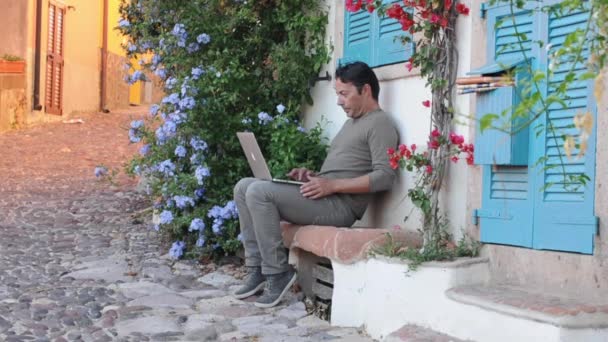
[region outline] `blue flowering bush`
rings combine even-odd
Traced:
[[[324,43],[324,32],[327,16],[319,7],[318,0],[263,1],[211,0],[131,0],[122,2],[118,30],[131,38],[124,46],[129,57],[138,58],[143,71],[130,76],[127,82],[135,82],[153,73],[164,83],[166,95],[160,103],[151,106],[149,118],[132,122],[129,131],[130,142],[142,144],[139,155],[132,160],[128,171],[149,178],[149,192],[158,216],[154,229],[162,230],[173,242],[168,253],[175,258],[204,254],[216,256],[234,254],[240,247],[237,209],[232,199],[234,186],[239,178],[252,175],[235,134],[239,131],[250,131],[255,133],[273,174],[283,174],[292,168],[303,166],[318,170],[326,154],[326,145],[319,125],[309,130],[303,128],[298,116],[305,101],[311,101],[309,92],[311,84],[328,57],[328,50]]]

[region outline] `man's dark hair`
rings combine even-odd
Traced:
[[[378,80],[372,69],[364,62],[353,62],[351,63],[345,64],[337,68],[334,77],[344,83],[352,83],[357,89],[360,95],[363,87],[366,83],[370,85],[372,92],[372,96],[377,102],[380,89]]]

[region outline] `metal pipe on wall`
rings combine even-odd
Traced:
[[[103,112],[110,112],[106,107],[107,85],[107,65],[108,43],[108,2],[110,0],[103,0],[103,17],[102,28],[103,32],[102,34],[101,63],[100,88],[100,110]]]
[[[42,4],[43,0],[36,0],[35,41],[35,46],[34,69],[34,76],[33,99],[33,110],[38,111],[44,109],[40,102],[40,79],[42,51],[41,50],[42,42],[41,44],[42,16]]]

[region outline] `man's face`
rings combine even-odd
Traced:
[[[345,83],[338,79],[337,79],[335,84],[335,88],[338,99],[337,104],[344,110],[348,117],[353,118],[357,118],[364,114],[364,111],[366,99],[365,96],[367,91],[368,85],[365,85],[362,90],[360,95],[356,87],[351,83]]]

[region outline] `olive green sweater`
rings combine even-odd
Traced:
[[[356,119],[347,120],[332,141],[328,154],[319,172],[319,176],[335,179],[348,178],[353,178],[369,174],[370,180],[370,189],[372,193],[390,189],[396,177],[396,171],[390,167],[387,151],[388,148],[395,148],[398,143],[398,132],[390,117],[383,111],[379,109]],[[368,204],[373,197],[371,193],[366,194],[340,194],[347,202],[357,217],[361,218]]]

